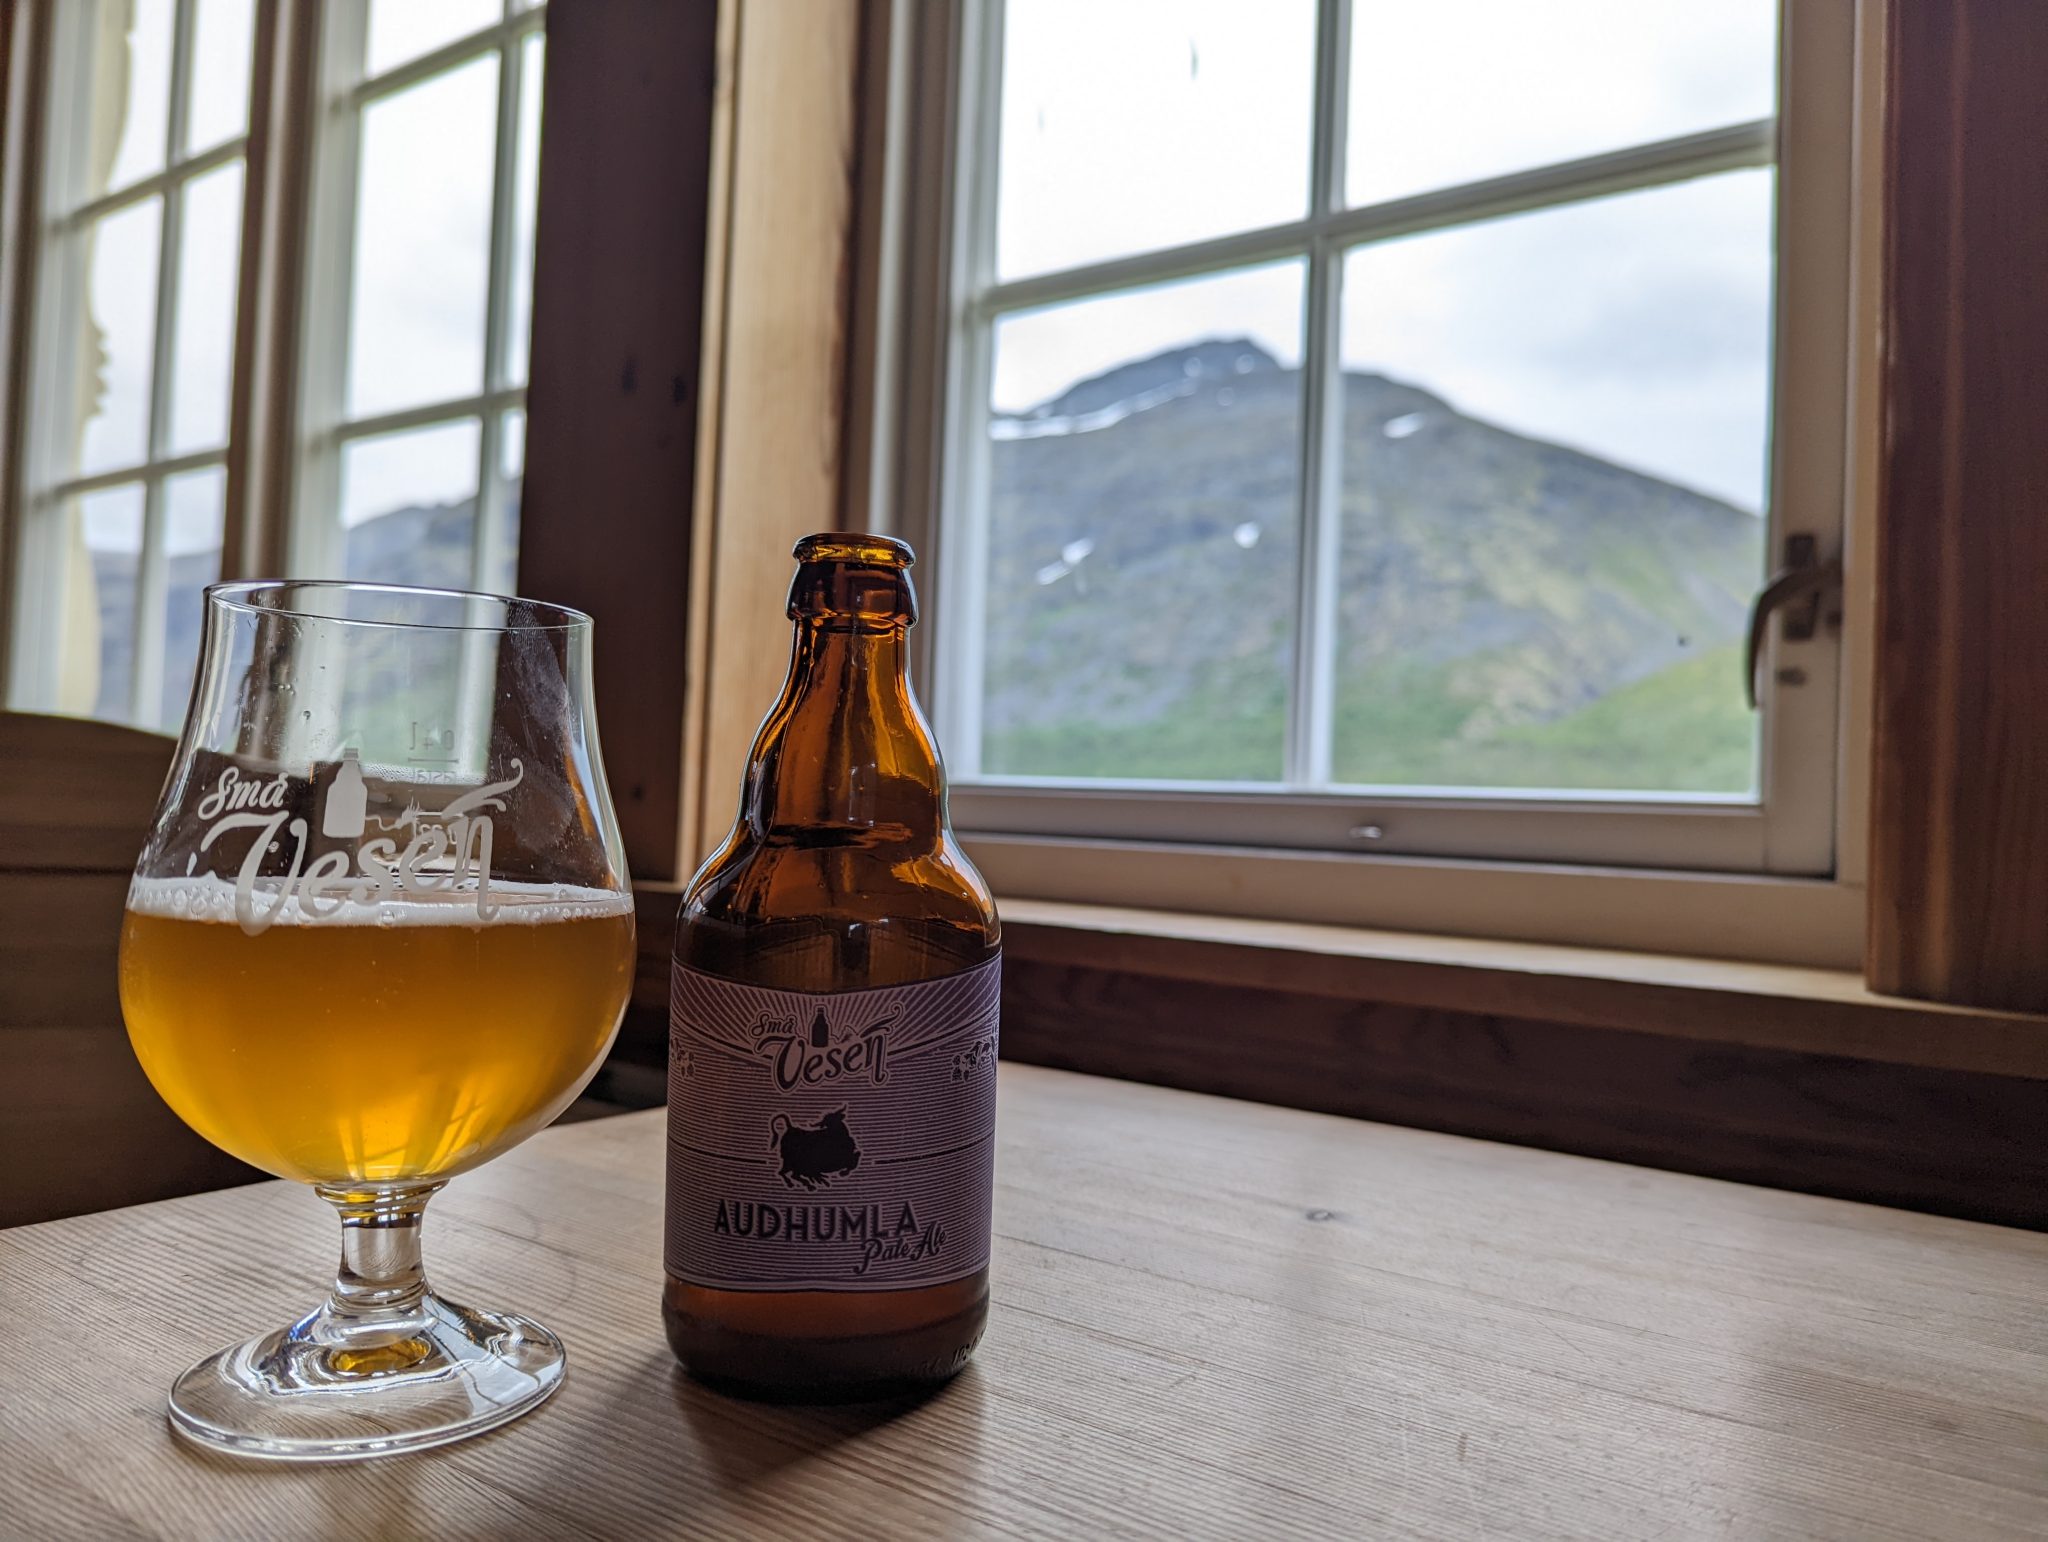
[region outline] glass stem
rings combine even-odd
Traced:
[[[423,1323],[427,1287],[421,1259],[420,1231],[425,1205],[442,1185],[430,1184],[378,1189],[318,1189],[319,1194],[337,1209],[343,1228],[342,1257],[324,1315],[332,1327],[355,1339],[388,1331],[400,1335],[414,1333]]]

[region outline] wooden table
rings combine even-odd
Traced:
[[[304,1191],[274,1183],[0,1232],[0,1535],[124,1536],[1163,1535],[2038,1537],[2048,1532],[2048,1237],[1023,1067],[1004,1067],[994,1319],[976,1366],[944,1392],[914,1407],[818,1412],[736,1404],[693,1386],[674,1370],[657,1319],[663,1116],[642,1113],[553,1131],[441,1196],[429,1224],[429,1270],[451,1296],[534,1311],[569,1343],[570,1380],[554,1404],[500,1432],[442,1452],[315,1470],[237,1464],[175,1445],[161,1414],[166,1383],[200,1353],[300,1311],[331,1261],[331,1221]]]

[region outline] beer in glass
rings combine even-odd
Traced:
[[[342,1219],[343,1257],[329,1299],[294,1325],[209,1356],[172,1387],[169,1417],[179,1434],[227,1453],[277,1458],[336,1459],[418,1449],[484,1430],[540,1404],[561,1382],[562,1345],[529,1317],[453,1305],[429,1290],[419,1259],[419,1231],[425,1204],[444,1183],[534,1134],[566,1106],[603,1061],[627,1001],[633,970],[633,907],[589,702],[590,618],[530,600],[356,583],[254,582],[209,589],[201,656],[183,734],[129,893],[119,969],[123,1010],[138,1059],[167,1104],[205,1137],[263,1170],[310,1185]]]

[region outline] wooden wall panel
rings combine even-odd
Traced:
[[[548,10],[526,457],[519,558],[522,591],[584,609],[596,617],[596,697],[607,766],[634,874],[653,878],[674,877],[683,799],[682,747],[692,552],[692,502],[696,481],[718,5],[667,0],[555,0]]]
[[[118,942],[129,877],[174,750],[173,739],[113,724],[0,711],[0,1227],[219,1187],[261,1176],[187,1128],[150,1086],[129,1045],[118,1000]]]
[[[2031,0],[1891,0],[1887,97],[1886,360],[1870,870],[1869,983],[1878,990],[1951,1002],[2037,1011],[2048,1009],[2048,586],[2048,220],[2048,89],[2048,7]]]

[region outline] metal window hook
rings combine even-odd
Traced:
[[[1774,615],[1783,612],[1781,639],[1792,642],[1811,641],[1819,628],[1823,596],[1841,583],[1842,567],[1838,556],[1820,562],[1816,538],[1809,534],[1793,534],[1786,538],[1783,565],[1769,580],[1754,600],[1749,617],[1744,660],[1744,682],[1748,706],[1754,711],[1759,705],[1757,674],[1770,621]]]

